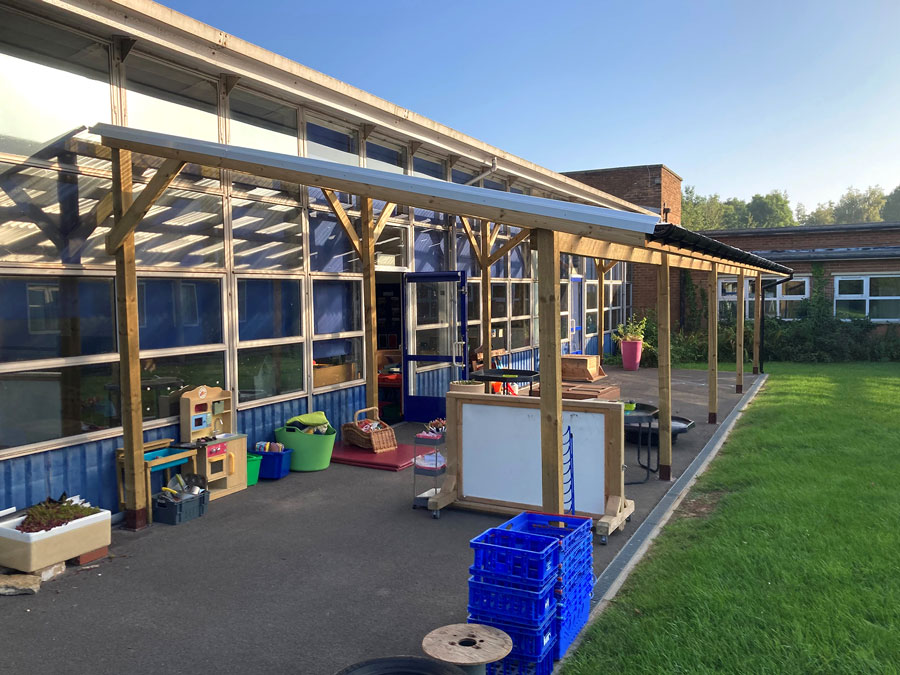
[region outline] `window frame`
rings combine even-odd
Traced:
[[[900,295],[886,296],[871,296],[871,278],[900,278],[900,272],[880,272],[868,274],[845,274],[835,275],[833,279],[833,315],[844,321],[849,321],[853,318],[840,316],[838,312],[837,303],[842,300],[856,300],[865,302],[865,318],[874,323],[883,324],[889,324],[900,323],[900,315],[896,318],[871,318],[871,300],[900,300]],[[839,285],[841,280],[863,281],[863,294],[839,294]]]

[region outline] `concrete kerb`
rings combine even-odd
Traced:
[[[595,582],[594,594],[602,593],[600,600],[592,609],[587,622],[553,671],[554,675],[559,672],[562,666],[581,643],[589,627],[594,624],[609,605],[638,563],[643,558],[653,541],[699,477],[719,452],[740,417],[756,396],[768,378],[768,374],[761,374],[684,472],[674,483]]]

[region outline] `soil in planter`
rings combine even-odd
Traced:
[[[68,501],[64,492],[58,501],[50,498],[27,509],[24,521],[15,528],[19,531],[29,533],[44,531],[63,525],[76,519],[99,513],[101,509],[78,504]]]

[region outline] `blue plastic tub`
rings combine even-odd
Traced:
[[[170,455],[186,452],[184,448],[166,448],[144,453],[144,460],[149,461]],[[183,465],[188,463],[188,458],[182,458],[182,459],[171,462],[161,464],[153,467],[151,472],[153,473],[170,468]]]
[[[577,548],[586,541],[591,542],[592,519],[588,517],[573,516],[528,512],[524,512],[499,526],[498,529],[525,532],[533,534],[554,537],[558,539],[562,550],[561,555],[565,555],[571,549]]]
[[[554,646],[557,638],[556,631],[558,619],[554,616],[549,616],[543,624],[536,627],[528,627],[500,620],[490,615],[469,614],[468,623],[487,625],[500,629],[509,635],[513,643],[512,655],[531,658],[539,660]]]
[[[261,456],[261,461],[259,475],[259,479],[275,480],[280,479],[287,475],[290,471],[293,449],[286,449],[281,452],[255,452],[248,453]]]
[[[539,658],[529,657],[512,654],[501,661],[486,665],[486,675],[551,675],[553,671],[554,659],[556,651],[555,647],[547,649],[546,653]]]
[[[469,571],[480,580],[496,579],[522,582],[536,590],[542,589],[556,573],[559,565],[559,545],[555,538],[523,532],[491,528],[469,542],[474,551],[474,563]]]
[[[470,614],[481,616],[489,616],[501,621],[532,627],[543,625],[548,616],[555,614],[557,603],[553,579],[543,588],[537,591],[524,589],[513,585],[502,585],[480,581],[473,578],[469,578],[469,599],[468,610]]]

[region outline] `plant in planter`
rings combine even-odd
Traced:
[[[68,498],[63,494],[58,500],[48,499],[27,509],[24,513],[12,513],[13,509],[0,513],[0,565],[26,572],[31,572],[78,556],[108,546],[111,540],[111,513],[107,510],[96,508],[76,497]]]
[[[457,381],[451,381],[449,385],[449,391],[472,393],[484,393],[484,383],[472,380],[461,380]]]
[[[638,370],[644,345],[643,339],[647,324],[647,317],[639,319],[634,315],[630,315],[624,324],[620,323],[612,333],[613,340],[619,345],[622,356],[623,369],[631,371]],[[647,344],[647,349],[652,349],[651,345]]]

